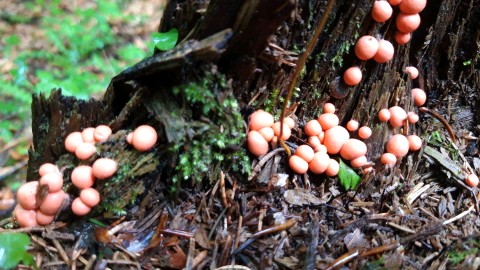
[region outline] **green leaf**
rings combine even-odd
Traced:
[[[9,35],[11,36],[7,36],[5,41],[8,46],[15,46],[21,43],[19,42],[21,41],[18,35]]]
[[[146,54],[142,49],[141,49],[131,44],[127,45],[128,46],[123,47],[118,50],[118,54],[121,58],[122,59],[128,62],[135,62],[140,60],[147,55]]]
[[[171,49],[175,46],[178,40],[178,30],[174,28],[167,32],[161,33],[153,33],[152,36],[153,41],[155,45],[158,49],[163,51]]]
[[[100,221],[96,219],[92,218],[88,218],[88,221],[98,226],[103,227],[107,227],[107,225]]]
[[[342,161],[342,159],[339,159],[339,164],[340,166],[338,176],[341,184],[345,189],[350,190],[355,190],[358,185],[361,181],[361,179],[359,175],[351,168]]]
[[[20,261],[30,266],[33,262],[33,256],[27,252],[28,247],[30,243],[30,240],[27,234],[21,233],[0,233],[0,267],[3,269],[9,269],[14,267],[18,265]]]

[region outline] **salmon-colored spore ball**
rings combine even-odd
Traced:
[[[322,131],[318,136],[317,136],[322,144],[323,144],[325,134],[326,133]]]
[[[295,154],[295,155],[300,157],[306,161],[307,163],[311,161],[313,159],[314,155],[314,151],[310,146],[306,145],[301,145],[296,149]]]
[[[21,207],[21,205],[17,204],[13,212],[13,216],[17,222],[21,227],[29,227],[38,225],[36,217],[36,211],[34,210],[27,210]]]
[[[387,165],[392,165],[396,164],[397,160],[397,158],[394,154],[390,153],[385,153],[381,155],[381,160],[382,164]]]
[[[337,115],[333,113],[323,113],[317,119],[320,124],[323,131],[327,131],[327,130],[339,125],[339,119]]]
[[[283,123],[283,132],[282,136],[283,140],[288,140],[291,135],[291,130],[287,124],[285,123]],[[273,131],[275,136],[280,137],[280,135],[281,127],[280,129],[281,123],[279,122],[275,122],[272,126]]]
[[[422,144],[422,141],[420,137],[416,135],[408,135],[407,137],[409,144],[409,150],[412,151],[417,151],[421,148]]]
[[[308,163],[303,159],[301,157],[294,155],[292,155],[289,159],[289,165],[290,167],[294,172],[299,174],[303,174],[307,172],[309,167]]]
[[[73,170],[71,174],[71,178],[72,182],[77,188],[82,189],[88,188],[92,186],[93,186],[95,180],[93,175],[92,168],[92,167],[84,165],[80,165]]]
[[[391,116],[391,114],[389,110],[387,109],[381,109],[378,113],[378,117],[381,122],[385,122],[389,121],[389,120]]]
[[[362,74],[361,70],[358,66],[354,66],[349,68],[344,72],[343,78],[345,83],[350,86],[354,86],[358,84],[359,84],[362,79]]]
[[[71,207],[73,213],[78,216],[83,216],[87,214],[91,211],[91,207],[88,206],[78,197],[73,200]]]
[[[376,53],[378,49],[379,45],[377,40],[375,37],[366,35],[362,37],[356,42],[355,47],[355,54],[359,59],[363,60],[367,60],[372,58]]]
[[[305,134],[308,136],[318,136],[322,131],[322,127],[319,122],[315,119],[314,119],[307,122],[304,128]]]
[[[81,132],[73,132],[68,135],[67,136],[65,140],[65,147],[67,151],[74,153],[76,149],[79,145],[83,143],[82,135]]]
[[[48,173],[55,172],[59,172],[59,170],[57,166],[51,163],[45,163],[41,165],[39,169],[39,174],[41,177]]]
[[[372,136],[372,132],[371,128],[370,128],[366,126],[362,126],[358,131],[358,136],[362,139],[366,140],[366,139],[370,138],[371,134]]]
[[[407,117],[408,121],[410,124],[414,124],[418,122],[419,118],[418,114],[417,114],[414,112],[408,112]]]
[[[22,207],[23,209],[28,210],[34,210],[36,207],[36,196],[38,184],[38,181],[31,181],[24,184],[18,189],[16,197],[18,202]]]
[[[340,150],[345,142],[350,138],[349,133],[344,127],[340,126],[337,126],[330,129],[325,132],[325,137],[323,143],[326,147],[329,154],[335,154],[339,153]]]
[[[309,136],[307,140],[308,144],[314,149],[319,146],[321,145],[320,138],[319,140],[318,136]]]
[[[129,132],[131,133],[127,134],[126,139],[127,143],[132,144],[133,134],[133,132]]]
[[[363,169],[363,173],[364,175],[369,173],[373,172],[373,167],[371,166],[367,166],[369,167],[364,167]]]
[[[386,148],[387,152],[392,154],[396,156],[397,158],[405,156],[408,153],[409,149],[409,142],[407,138],[404,135],[400,134],[395,134],[387,141]]]
[[[411,91],[412,97],[415,105],[417,106],[421,106],[425,104],[427,98],[426,95],[425,91],[419,88],[413,88]]]
[[[318,146],[314,148],[314,152],[322,152],[327,153],[327,149],[325,145],[322,144],[318,145]]]
[[[403,45],[409,42],[411,38],[411,33],[405,33],[400,31],[396,31],[394,35],[394,38],[397,43],[401,45]]]
[[[274,135],[274,132],[272,128],[270,127],[264,127],[257,131],[265,138],[265,139],[268,143],[269,142],[273,139]]]
[[[334,113],[335,111],[335,105],[331,103],[325,103],[323,107],[323,113]]]
[[[278,137],[276,136],[274,136],[271,141],[270,144],[271,142],[272,147],[276,147],[278,144]]]
[[[478,186],[479,182],[479,177],[474,174],[469,174],[468,176],[467,174],[466,180],[466,184],[471,187],[475,187]]]
[[[264,155],[268,153],[269,147],[268,143],[262,135],[257,131],[251,130],[253,131],[248,132],[247,137],[247,145],[248,149],[252,154],[256,156],[260,156]]]
[[[388,0],[389,4],[393,6],[395,6],[399,5],[402,1],[403,0]]]
[[[330,158],[328,154],[324,152],[316,152],[313,157],[313,158],[309,163],[308,165],[310,170],[311,171],[316,174],[320,174],[325,172],[325,171],[328,167],[330,160]]]
[[[289,117],[284,117],[284,118],[283,122],[291,129],[293,129],[295,126],[295,120],[293,118]]]
[[[101,180],[106,179],[114,175],[117,170],[117,162],[114,160],[107,158],[99,158],[93,163],[92,168],[92,172],[94,177]]]
[[[88,188],[82,190],[79,197],[84,204],[92,208],[99,204],[100,200],[100,195],[98,191],[96,189],[92,188]]]
[[[353,168],[359,168],[361,167],[367,163],[367,160],[366,156],[361,156],[351,160],[350,163]]]
[[[48,187],[48,192],[52,193],[53,192],[57,192],[61,190],[63,186],[63,175],[58,172],[51,172],[49,173],[44,175],[40,178],[39,183],[42,185],[47,185]]]
[[[38,210],[36,212],[36,220],[38,224],[43,226],[51,224],[54,220],[55,216],[53,215],[48,215]]]
[[[339,171],[339,166],[340,168],[338,161],[337,161],[334,159],[330,159],[329,165],[328,166],[324,173],[328,176],[331,177],[333,177],[337,175]]]
[[[103,142],[107,140],[112,133],[112,131],[110,127],[106,125],[100,125],[96,127],[93,134],[95,142]]]
[[[134,130],[132,140],[132,144],[136,150],[137,150],[141,152],[147,151],[149,150],[156,144],[158,135],[157,134],[156,130],[152,127],[148,125],[141,125]]]
[[[390,108],[389,107],[389,111],[391,115],[391,116],[389,120],[390,125],[394,127],[400,127],[404,125],[404,122],[407,118],[407,114],[404,109],[398,106],[394,106]]]
[[[96,147],[91,143],[82,143],[76,148],[75,153],[76,157],[81,160],[86,160],[93,156],[96,152]]]
[[[367,151],[367,147],[365,143],[364,142],[357,139],[348,139],[343,145],[340,150],[340,154],[343,158],[347,160],[351,160],[359,157],[365,155]]]
[[[411,79],[416,79],[418,77],[419,73],[418,69],[417,68],[412,66],[409,66],[405,68],[405,72],[409,75]]]
[[[60,209],[65,198],[65,192],[62,190],[59,191],[54,193],[48,193],[44,200],[40,205],[39,210],[48,215],[55,215]]]
[[[257,110],[249,116],[249,122],[248,124],[249,130],[258,130],[265,127],[270,127],[274,124],[274,120],[273,116],[269,113],[265,111],[261,110]]]
[[[391,18],[393,11],[393,10],[390,4],[386,1],[375,1],[372,8],[371,13],[373,19],[378,22],[384,22]]]
[[[419,27],[421,20],[421,19],[419,14],[408,14],[401,12],[397,15],[396,21],[396,25],[398,30],[405,33],[409,33],[414,31]]]
[[[356,131],[359,127],[359,122],[355,120],[349,120],[351,121],[347,122],[346,128],[351,132],[352,132]]]
[[[401,11],[402,12],[412,14],[420,13],[426,6],[426,0],[404,0],[400,3],[399,8]]]
[[[91,127],[87,127],[89,128],[85,128],[81,133],[83,142],[86,143],[93,143],[95,142],[94,138],[94,134],[95,128]]]
[[[379,45],[378,49],[376,53],[373,57],[374,60],[379,63],[385,63],[389,61],[393,58],[394,54],[394,48],[392,44],[388,41],[383,39],[378,41]]]

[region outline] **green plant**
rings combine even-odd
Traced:
[[[341,185],[347,190],[355,190],[360,182],[361,182],[361,178],[355,171],[342,161],[342,159],[339,159],[339,166],[340,164],[338,176]]]
[[[173,181],[192,179],[198,181],[209,175],[215,174],[213,166],[228,166],[234,171],[241,173],[246,173],[250,172],[250,162],[246,152],[242,149],[227,151],[230,146],[234,150],[236,146],[241,145],[245,137],[242,117],[239,112],[238,104],[236,100],[228,89],[226,79],[222,76],[218,74],[214,75],[207,73],[203,79],[199,82],[195,82],[182,86],[177,87],[173,89],[174,94],[184,98],[194,111],[200,110],[198,113],[194,112],[195,119],[189,123],[189,128],[193,131],[191,139],[185,137],[181,142],[177,143],[173,146],[172,150],[180,153],[176,170],[176,175]]]
[[[376,260],[370,261],[366,263],[366,264],[361,267],[361,270],[373,270],[386,269],[382,267],[384,264],[384,260],[383,256]]]
[[[460,264],[463,260],[464,261],[467,256],[473,254],[478,254],[479,249],[477,248],[473,248],[469,249],[461,251],[453,251],[449,253],[448,257],[451,264],[456,265]]]
[[[458,151],[451,140],[447,140],[439,131],[433,131],[428,137],[427,135],[428,144],[431,145],[441,148],[442,148],[447,151],[450,155],[450,156],[453,161],[457,161],[459,160],[459,156]]]
[[[152,38],[156,48],[162,51],[168,50],[174,48],[178,40],[178,30],[174,28],[167,32],[161,33],[154,33],[152,34]]]
[[[0,233],[0,269],[9,269],[17,266],[21,262],[26,265],[34,265],[34,260],[32,255],[27,252],[28,247],[30,244],[30,240],[27,234],[23,233]]]
[[[97,1],[94,6],[78,7],[71,9],[66,9],[60,0],[49,1],[37,0],[24,4],[31,13],[32,19],[24,15],[20,17],[11,17],[10,21],[14,24],[36,24],[41,40],[32,40],[43,49],[25,48],[23,37],[16,33],[10,34],[0,43],[5,58],[10,59],[12,64],[4,74],[0,75],[2,82],[2,95],[0,99],[0,142],[6,143],[29,122],[31,97],[33,93],[43,93],[48,94],[52,88],[62,88],[62,93],[84,99],[89,98],[92,94],[104,92],[111,78],[127,66],[131,65],[146,56],[148,52],[131,44],[127,37],[116,36],[111,26],[115,24],[125,24],[133,18],[122,14],[126,1]],[[43,14],[37,21],[33,20],[35,14]]]
[[[354,41],[346,41],[342,43],[336,52],[336,53],[332,58],[330,62],[334,69],[334,70],[338,70],[342,69],[343,65],[343,60],[345,57],[345,55],[349,53],[350,49],[350,47],[354,45]]]

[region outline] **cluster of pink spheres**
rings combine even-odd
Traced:
[[[54,219],[67,195],[62,189],[63,185],[63,176],[56,165],[48,163],[44,163],[39,170],[40,180],[28,182],[21,186],[17,193],[18,204],[14,210],[13,214],[18,223],[21,227],[25,227],[39,225],[47,225],[53,222]],[[80,196],[74,199],[71,205],[72,212],[78,216],[82,216],[88,214],[92,208],[99,204],[100,200],[100,194],[96,189],[92,188],[96,179],[103,180],[108,178],[114,175],[117,169],[117,162],[108,158],[97,158],[92,165],[79,165],[72,171],[71,176],[72,183],[80,190]],[[106,141],[112,133],[111,128],[105,125],[101,125],[95,128],[91,127],[85,129],[81,132],[74,132],[69,134],[65,140],[65,147],[67,151],[75,154],[78,159],[83,160],[89,160],[96,152],[95,143],[100,143]],[[138,127],[131,133],[127,137],[127,142],[133,145],[135,149],[142,152],[150,150],[155,144],[157,140],[157,132],[151,126],[143,125]],[[48,186],[48,193],[45,198],[39,205],[36,201],[37,193],[39,184]]]
[[[398,158],[405,156],[410,151],[418,151],[422,145],[422,140],[416,135],[409,135],[395,134],[387,141],[386,148],[386,152],[381,155],[381,162],[386,165],[392,165],[396,164]],[[381,122],[388,122],[392,128],[398,128],[404,126],[406,120],[408,124],[414,124],[419,121],[419,116],[414,112],[410,112],[406,113],[404,109],[398,106],[394,106],[388,109],[381,109],[378,113],[378,117]],[[412,97],[416,106],[422,106],[425,102],[426,98],[423,90],[417,88],[412,90]],[[474,174],[468,174],[465,178],[466,184],[471,187],[476,187],[479,183],[479,178]]]
[[[48,163],[41,165],[39,170],[40,180],[28,182],[22,185],[17,192],[17,199],[18,203],[13,212],[13,214],[18,224],[22,227],[26,227],[38,225],[47,225],[53,222],[55,215],[60,209],[65,198],[66,194],[62,189],[63,181],[63,176],[55,165]],[[36,197],[39,182],[43,185],[48,185],[48,192],[42,202],[38,202]]]
[[[394,36],[396,42],[401,45],[406,44],[411,38],[411,33],[419,27],[421,20],[419,14],[426,6],[426,0],[390,0],[386,1],[375,1],[372,7],[371,14],[374,20],[381,23],[385,22],[391,18],[393,11],[392,6],[399,6],[400,12],[397,16],[396,21],[397,30]],[[383,39],[379,40],[372,36],[367,35],[362,37],[356,42],[354,51],[358,59],[365,60],[372,59],[379,63],[385,63],[391,60],[394,55],[394,48],[391,42]],[[362,73],[360,67],[356,66],[352,66],[345,71],[343,76],[344,82],[348,85],[353,86],[359,84],[362,78]],[[410,72],[406,70],[411,76]]]
[[[406,136],[401,134],[396,134],[389,138],[386,144],[386,151],[381,157],[381,162],[386,165],[392,165],[396,164],[398,158],[404,157],[410,151],[417,151],[421,148],[422,144],[422,140],[416,135],[410,135]],[[406,113],[404,109],[398,106],[394,106],[388,109],[383,109],[378,112],[378,117],[381,122],[388,122],[392,128],[396,128],[403,127],[406,120],[410,124],[415,124],[419,118],[417,114],[413,112]]]
[[[354,120],[348,121],[347,128],[338,125],[339,119],[335,112],[334,104],[326,103],[323,109],[323,113],[316,119],[310,120],[304,127],[304,131],[308,138],[308,144],[299,146],[289,160],[289,166],[295,172],[301,174],[305,173],[309,170],[316,174],[320,174],[324,173],[329,176],[334,176],[338,174],[339,168],[339,163],[334,159],[330,158],[330,155],[340,154],[343,159],[349,160],[352,167],[359,168],[363,166],[367,163],[367,159],[365,155],[367,152],[367,146],[363,141],[354,138],[350,138],[350,132],[354,132],[358,130],[358,137],[362,139],[366,139],[370,137],[373,131],[368,127],[364,126],[359,129],[359,123]],[[258,110],[251,115],[249,121],[249,131],[247,137],[247,147],[252,154],[259,156],[266,154],[269,149],[269,141],[275,146],[280,134],[280,122],[275,122],[272,115],[262,110]],[[291,131],[295,124],[292,118],[286,117],[284,122],[283,139],[286,140],[290,137]]]

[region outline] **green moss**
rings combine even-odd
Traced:
[[[239,149],[245,138],[243,122],[237,103],[224,76],[217,73],[213,74],[206,72],[200,81],[191,83],[174,88],[173,93],[186,101],[192,111],[192,121],[188,122],[189,133],[182,140],[171,147],[171,151],[179,153],[174,182],[181,180],[191,180],[198,181],[215,174],[214,168],[230,169],[238,173],[250,173],[250,162],[244,149]]]
[[[379,258],[379,259],[367,262],[366,264],[361,267],[361,270],[371,270],[382,269],[386,269],[382,267],[384,264],[384,260],[383,256]]]
[[[335,55],[333,56],[331,60],[331,64],[334,70],[338,70],[342,69],[343,65],[343,60],[346,54],[348,54],[350,50],[351,46],[353,46],[355,42],[356,41],[352,41],[348,40],[341,44]]]
[[[448,256],[449,258],[449,262],[454,265],[458,265],[459,264],[466,259],[466,257],[472,254],[478,254],[479,250],[478,248],[473,248],[469,249],[460,251],[454,251],[450,252]]]
[[[272,90],[274,91],[269,91],[269,95],[267,99],[264,101],[263,106],[264,110],[270,113],[275,115],[276,114],[275,109],[280,107],[281,106],[277,106],[277,102],[283,103],[284,99],[283,97],[279,97],[280,92],[280,88],[276,88]]]

